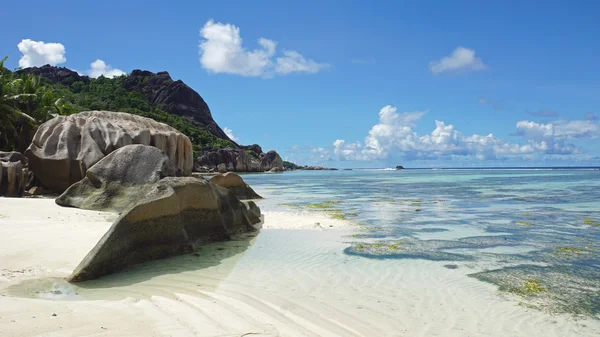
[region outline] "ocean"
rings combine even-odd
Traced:
[[[600,170],[593,168],[484,168],[474,169],[353,170],[349,171],[298,171],[277,175],[249,175],[243,176],[251,186],[267,196],[261,207],[268,211],[281,209],[323,212],[335,218],[351,220],[361,228],[348,242],[343,254],[369,259],[413,259],[444,262],[449,269],[466,263],[474,270],[468,276],[497,286],[500,291],[516,294],[533,306],[555,313],[565,313],[595,316],[600,313]]]

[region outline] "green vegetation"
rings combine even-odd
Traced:
[[[353,246],[354,249],[362,251],[367,250],[382,251],[386,251],[391,252],[400,250],[401,246],[402,245],[398,242],[393,243],[375,242],[377,243],[358,243]]]
[[[558,255],[575,256],[585,254],[591,254],[590,252],[583,250],[571,247],[558,247],[557,249]]]
[[[150,118],[171,126],[188,136],[193,144],[193,148],[196,153],[205,148],[213,148],[236,147],[233,143],[219,138],[203,127],[196,126],[184,117],[170,114],[158,107],[151,106],[149,100],[140,92],[126,90],[123,85],[127,75],[111,78],[100,77],[95,79],[90,79],[88,83],[81,81],[74,81],[71,85],[53,84],[45,79],[35,75],[23,74],[19,75],[6,69],[3,65],[5,58],[0,64],[0,150],[24,149],[30,142],[36,128],[42,123],[58,114],[65,115],[90,110],[103,110],[125,112]],[[31,131],[24,136],[26,127],[30,127]]]
[[[159,107],[152,107],[146,97],[141,92],[127,91],[122,84],[128,76],[124,75],[112,78],[100,77],[96,79],[90,79],[89,83],[77,81],[69,86],[58,84],[53,85],[54,90],[63,96],[65,100],[72,104],[76,112],[91,110],[103,110],[125,112],[150,118],[173,127],[188,136],[192,142],[194,151],[199,153],[204,148],[213,148],[236,147],[233,143],[219,138],[204,128],[193,125],[190,121],[180,116],[170,114],[164,111]]]
[[[302,168],[302,167],[295,164],[291,162],[287,161],[283,161],[283,167],[287,169],[298,169]]]
[[[593,221],[591,218],[587,218],[583,219],[584,224],[593,226],[600,227],[600,222]]]
[[[58,115],[66,115],[74,112],[73,106],[64,100],[60,94],[50,86],[44,83],[39,76],[27,74],[19,75],[9,71],[4,66],[5,58],[0,61],[0,150],[7,151],[24,151],[30,143],[35,131],[40,124]]]
[[[532,226],[532,223],[527,221],[519,221],[517,222],[516,223],[516,224],[524,226]]]
[[[547,290],[540,281],[533,279],[527,279],[523,281],[523,285],[520,287],[516,288],[512,288],[510,291],[517,294],[524,296],[534,294],[545,292],[547,291]]]

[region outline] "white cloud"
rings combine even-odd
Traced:
[[[199,45],[200,61],[202,67],[213,73],[225,73],[253,77],[270,77],[276,75],[284,75],[295,72],[316,73],[329,66],[324,63],[319,63],[311,59],[307,59],[297,51],[283,50],[283,56],[275,57],[277,45],[275,41],[264,38],[258,39],[259,48],[252,50],[247,50],[243,46],[239,28],[234,25],[219,23],[209,19],[200,31],[202,39]]]
[[[398,113],[396,108],[388,105],[382,108],[379,113],[379,123],[373,126],[365,138],[364,145],[359,142],[348,142],[338,138],[333,144],[333,153],[339,160],[372,160],[387,159],[400,156],[412,159],[440,159],[459,158],[494,159],[501,157],[540,155],[561,155],[577,153],[578,149],[574,145],[565,143],[566,138],[574,138],[583,136],[590,137],[600,136],[596,124],[585,121],[573,121],[555,125],[548,125],[525,121],[517,122],[517,127],[526,138],[524,143],[520,144],[506,142],[496,137],[491,133],[486,136],[477,134],[466,136],[452,125],[439,120],[435,120],[435,127],[431,133],[423,135],[419,135],[413,130],[417,122],[425,113],[419,112]]]
[[[111,78],[123,75],[126,73],[120,69],[113,68],[109,65],[108,65],[102,60],[98,59],[90,64],[91,68],[88,72],[88,75],[93,78],[97,78],[103,76],[107,78]]]
[[[23,54],[19,61],[19,66],[24,68],[44,65],[49,64],[53,66],[66,62],[66,56],[65,58],[66,51],[64,45],[60,43],[46,43],[42,41],[33,41],[29,39],[23,39],[18,45],[19,51]]]
[[[517,134],[534,139],[545,139],[550,138],[565,139],[586,138],[595,139],[600,138],[600,124],[592,120],[555,121],[547,124],[533,122],[524,120],[517,122]]]
[[[225,127],[223,130],[228,137],[232,140],[236,142],[238,141],[238,138],[233,135],[233,132],[231,128]]]
[[[295,51],[283,51],[284,57],[277,57],[275,71],[280,74],[285,75],[293,72],[297,72],[316,73],[323,69],[330,67],[328,64],[317,63],[316,61],[304,58],[305,57]]]
[[[443,57],[442,59],[430,62],[429,66],[432,73],[437,74],[449,71],[478,71],[485,70],[487,67],[480,58],[476,57],[474,49],[468,49],[463,47],[459,47],[454,50],[450,56]]]

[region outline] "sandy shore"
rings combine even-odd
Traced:
[[[198,253],[144,264],[121,273],[83,284],[70,285],[63,280],[103,235],[116,215],[108,213],[62,208],[49,199],[0,199],[0,336],[411,336],[600,336],[600,323],[596,320],[574,320],[566,316],[554,316],[521,306],[516,299],[503,297],[494,286],[466,277],[472,271],[467,263],[454,270],[443,268],[443,263],[418,260],[371,260],[343,254],[343,249],[348,246],[351,224],[310,213],[266,212],[262,231],[257,235],[203,247]]]

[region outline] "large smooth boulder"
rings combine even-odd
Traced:
[[[271,150],[261,156],[261,160],[260,167],[261,171],[269,171],[273,169],[273,168],[277,168],[281,171],[283,171],[283,161],[279,154],[275,151]]]
[[[25,154],[29,161],[29,166],[39,180],[42,186],[56,192],[61,192],[65,190],[71,185],[81,180],[92,166],[113,151],[124,146],[134,144],[140,144],[153,146],[163,151],[182,172],[184,176],[190,175],[193,167],[193,158],[192,145],[188,137],[168,125],[140,116],[120,112],[98,111],[89,111],[67,116],[59,116],[41,125],[35,135],[31,144]]]
[[[228,172],[224,174],[220,174],[216,175],[209,179],[211,183],[218,185],[227,189],[240,199],[262,199],[262,197],[255,192],[240,176],[232,172]]]
[[[133,207],[123,212],[108,231],[71,274],[69,280],[74,282],[94,279],[120,270],[128,266],[147,261],[192,252],[201,245],[210,242],[229,239],[234,235],[255,230],[252,225],[260,221],[260,212],[255,204],[250,201],[247,206],[225,189],[209,182],[192,177],[168,177],[161,180],[150,189],[145,197]]]
[[[125,146],[114,151],[87,170],[85,178],[69,187],[63,194],[55,200],[58,205],[94,210],[122,211],[132,206],[156,183],[162,178],[176,176],[178,171],[174,164],[166,154],[157,148],[150,146],[137,144]]]

